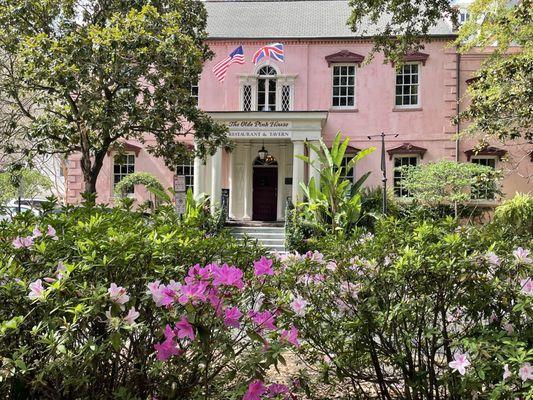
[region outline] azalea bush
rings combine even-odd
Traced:
[[[275,283],[272,262],[252,243],[238,243],[225,231],[212,235],[197,225],[189,225],[167,209],[159,209],[151,217],[129,210],[104,208],[88,203],[78,208],[65,207],[60,213],[46,213],[41,219],[25,214],[16,217],[12,223],[2,222],[0,227],[0,394],[13,398],[76,399],[218,398],[255,400],[262,396],[285,398],[295,391],[294,386],[271,381],[267,374],[269,368],[283,361],[282,352],[299,345],[297,328],[279,311],[273,295]]]
[[[533,359],[532,340],[533,295],[531,237],[509,234],[510,227],[491,224],[482,227],[460,226],[450,218],[434,222],[425,222],[390,219],[377,221],[375,234],[362,234],[339,241],[337,236],[329,236],[313,243],[322,251],[284,256],[281,261],[284,272],[282,298],[294,314],[293,324],[300,330],[303,343],[299,352],[316,370],[316,377],[329,391],[328,396],[342,392],[351,398],[414,399],[527,398],[533,391]]]

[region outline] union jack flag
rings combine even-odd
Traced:
[[[254,55],[252,60],[254,64],[258,63],[264,58],[268,58],[270,57],[282,62],[284,61],[284,47],[282,43],[273,43],[262,47],[257,50]]]
[[[244,64],[245,60],[244,59],[244,54],[242,45],[240,45],[230,53],[228,57],[216,64],[213,68],[213,72],[216,78],[221,82],[225,80],[226,73],[228,69],[233,63]]]

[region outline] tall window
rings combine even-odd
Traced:
[[[191,85],[191,96],[194,100],[196,105],[198,105],[199,97],[199,87],[197,82],[192,84]]]
[[[394,195],[397,197],[410,197],[408,190],[403,187],[404,173],[401,168],[407,166],[417,166],[419,160],[418,156],[406,155],[394,155],[394,178],[393,183]]]
[[[496,188],[495,182],[484,182],[473,186],[471,190],[472,199],[479,200],[494,200],[495,196]],[[476,164],[481,165],[492,168],[494,171],[496,168],[496,157],[474,157],[471,161]]]
[[[420,105],[419,86],[419,63],[408,63],[401,66],[399,70],[396,73],[396,88],[395,105],[398,107],[415,107]]]
[[[349,108],[355,106],[355,65],[333,65],[333,78],[332,107]]]
[[[267,65],[263,67],[259,70],[258,76],[257,101],[257,111],[276,111],[276,70],[272,67]]]
[[[350,155],[348,154],[343,157],[343,158],[341,162],[341,166],[343,169],[341,178],[347,180],[353,184],[355,179],[355,168],[353,167],[347,170],[347,166],[349,162],[353,159],[354,155]]]
[[[252,86],[250,85],[245,85],[244,84],[242,93],[243,97],[242,102],[243,107],[243,111],[251,111],[252,109]]]
[[[135,172],[135,154],[116,154],[113,159],[114,163],[113,170],[113,184],[114,186],[119,182],[126,176]],[[134,193],[134,189],[132,186],[128,191],[128,193]]]
[[[178,165],[176,169],[176,175],[184,175],[185,177],[185,181],[186,189],[187,191],[190,187],[192,190],[194,183],[194,160],[192,159],[188,161],[187,161],[182,164]]]

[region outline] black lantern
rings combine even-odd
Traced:
[[[268,152],[265,148],[263,143],[263,145],[262,148],[258,151],[259,159],[262,161],[264,161],[266,158],[268,154]]]

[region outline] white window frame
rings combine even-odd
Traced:
[[[176,175],[183,175],[185,176],[186,186],[186,192],[189,188],[193,190],[194,186],[194,158],[191,158],[187,163],[183,162],[180,164],[176,165]],[[181,168],[190,168],[189,172],[191,172],[188,174],[178,174],[178,169]],[[190,180],[190,183],[187,183],[187,180]]]
[[[416,166],[419,166],[420,164],[421,159],[420,155],[416,154],[408,153],[402,153],[398,154],[394,154],[392,160],[392,186],[393,194],[394,198],[399,199],[412,199],[412,196],[409,195],[405,196],[398,196],[396,193],[396,187],[397,189],[396,182],[395,171],[397,167],[395,166],[396,162],[397,159],[406,158],[416,158]]]
[[[115,185],[119,182],[125,177],[131,174],[136,172],[135,168],[137,156],[136,156],[135,152],[129,151],[120,154],[118,153],[113,153],[112,158],[112,164],[113,168],[111,176],[111,193],[114,193]],[[121,156],[126,157],[133,156],[133,172],[124,174],[120,173],[121,179],[117,182],[115,182],[115,165],[117,165],[115,162],[115,157],[119,157]],[[132,187],[132,191],[127,193],[128,197],[133,197],[135,193],[135,189],[136,188]],[[127,163],[125,164],[117,164],[120,165],[131,165]]]
[[[355,163],[352,169],[353,171],[353,175],[351,178],[351,183],[354,184],[356,180],[356,165]],[[347,159],[351,160],[352,158],[356,156],[356,153],[345,153],[343,160]],[[341,177],[341,178],[345,179],[349,177],[346,175]],[[345,167],[346,170],[346,164],[344,167]],[[347,164],[349,161],[346,162],[346,163]]]
[[[470,162],[474,163],[474,160],[484,160],[482,159],[490,160],[494,160],[494,170],[497,170],[498,166],[499,158],[497,155],[477,155],[471,157]],[[496,193],[495,193],[493,198],[482,197],[472,198],[471,197],[471,201],[476,202],[495,202],[496,200]],[[495,181],[495,189],[497,188],[496,183]],[[480,165],[482,164],[475,163],[476,164]]]
[[[331,67],[331,88],[330,99],[331,109],[338,110],[352,110],[357,108],[357,89],[356,91],[357,83],[357,63],[334,63]],[[354,67],[354,84],[353,86],[354,92],[353,96],[354,100],[354,104],[345,106],[333,106],[334,90],[334,86],[335,68],[338,67],[344,67],[342,66],[349,67]]]
[[[265,62],[258,65],[255,70],[255,73],[251,74],[242,74],[239,78],[239,110],[244,112],[244,86],[248,85],[251,86],[251,112],[258,112],[258,80],[259,76],[258,74],[261,68],[268,65],[276,70],[276,99],[275,110],[271,111],[282,111],[282,104],[281,100],[282,96],[282,86],[290,86],[290,100],[289,111],[294,111],[294,103],[295,81],[297,75],[293,74],[281,74],[278,67],[270,63]]]
[[[199,104],[199,82],[195,83],[191,83],[191,97],[196,99],[196,105],[198,108]],[[194,93],[194,88],[196,88],[196,96]]]
[[[422,103],[421,99],[422,77],[422,63],[418,61],[412,62],[407,62],[402,65],[402,69],[404,65],[418,65],[418,79],[417,86],[418,84],[417,95],[417,104],[401,105],[397,105],[396,100],[397,96],[396,91],[398,84],[396,81],[398,74],[398,70],[395,69],[394,82],[394,109],[407,109],[420,108]],[[405,86],[402,82],[402,87]],[[403,98],[403,92],[402,95]],[[402,71],[403,73],[403,68]]]

